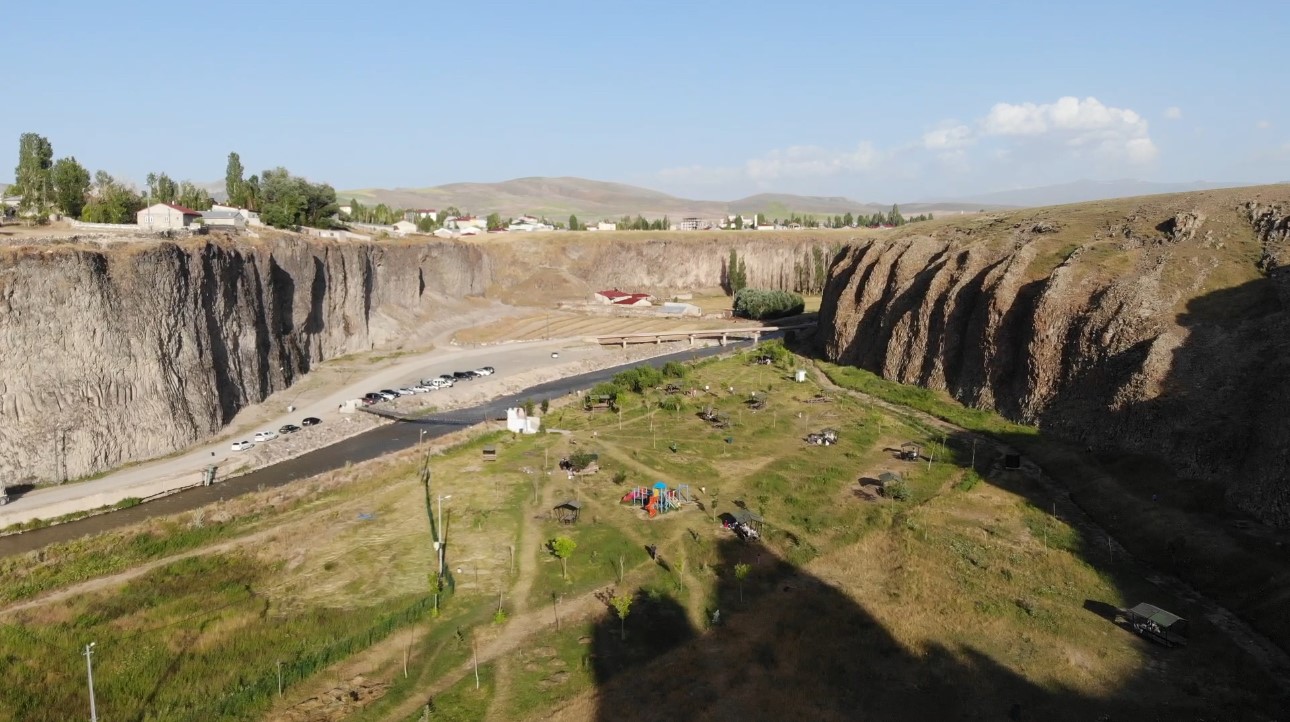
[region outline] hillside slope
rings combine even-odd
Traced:
[[[834,259],[822,306],[819,344],[829,359],[866,368],[893,380],[945,390],[965,404],[991,409],[1092,447],[1154,454],[1181,475],[1223,484],[1230,505],[1277,525],[1290,527],[1290,427],[1283,422],[1290,396],[1290,187],[1267,186],[1130,199],[985,215],[957,223],[936,221],[849,246]]]
[[[456,183],[427,188],[341,190],[336,193],[342,203],[351,199],[370,205],[381,203],[398,208],[443,208],[451,206],[477,214],[499,213],[511,217],[526,214],[544,215],[553,219],[563,220],[573,213],[583,220],[611,219],[640,214],[652,219],[667,216],[676,219],[688,216],[713,219],[730,214],[743,214],[750,217],[758,213],[785,218],[791,213],[827,215],[886,212],[891,204],[866,203],[843,197],[820,197],[785,194],[760,194],[729,202],[686,199],[631,185],[569,177],[529,177],[494,183]],[[918,203],[900,207],[908,215],[932,212],[946,213],[975,212],[984,206],[972,203]]]

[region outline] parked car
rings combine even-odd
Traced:
[[[294,433],[300,430],[300,427],[292,424],[287,424],[279,428],[279,434],[287,434]]]
[[[396,392],[401,396],[407,396],[414,395],[416,392],[412,388],[408,387],[396,389]]]
[[[234,442],[231,447],[232,451],[240,452],[241,451],[245,451],[253,448],[254,444],[248,441],[243,440],[243,441]]]
[[[399,395],[396,391],[390,390],[382,390],[378,393],[386,400],[392,400],[397,399]]]
[[[448,388],[453,386],[455,382],[454,378],[449,375],[443,375],[434,379],[434,384],[442,388]]]
[[[411,387],[414,392],[419,393],[428,393],[436,389],[432,385],[418,384]]]
[[[307,417],[302,420],[301,425],[305,427],[313,426],[321,424],[321,419],[314,417]]]
[[[472,371],[456,371],[452,374],[455,380],[469,380],[475,377]]]
[[[476,370],[483,375],[494,375],[495,371],[494,367],[489,366],[485,366]]]
[[[370,392],[365,394],[363,398],[368,401],[375,402],[385,400],[385,398],[382,394],[375,392]]]
[[[272,431],[263,431],[255,434],[253,438],[255,442],[266,442],[278,438],[278,434]]]

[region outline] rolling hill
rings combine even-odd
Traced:
[[[684,199],[661,192],[625,184],[568,177],[529,177],[494,183],[457,183],[425,188],[339,190],[336,195],[342,203],[352,199],[370,205],[381,203],[400,208],[441,208],[452,206],[477,214],[499,213],[505,216],[532,214],[558,219],[574,214],[585,220],[617,218],[626,215],[717,218],[729,214],[751,215],[762,212],[771,217],[786,217],[790,214],[838,215],[849,212],[869,214],[890,209],[890,204],[867,203],[842,197],[822,197],[785,194],[760,194],[729,202]],[[901,211],[908,215],[930,212],[953,213],[996,207],[977,203],[901,203]]]

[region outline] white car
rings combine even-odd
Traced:
[[[271,431],[263,431],[255,434],[253,438],[255,442],[266,442],[278,438],[278,433]]]
[[[407,396],[414,395],[415,391],[410,388],[401,388],[395,390],[401,396]]]
[[[418,393],[427,393],[436,389],[432,386],[419,384],[412,387],[411,386],[412,390]]]
[[[232,451],[240,452],[241,451],[245,451],[253,448],[254,444],[246,440],[242,441],[234,442],[231,447]]]

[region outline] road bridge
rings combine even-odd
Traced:
[[[591,340],[602,345],[620,345],[625,349],[629,344],[650,343],[660,344],[664,342],[688,341],[692,347],[697,340],[718,340],[723,347],[731,339],[759,341],[763,335],[792,330],[811,328],[817,326],[815,321],[778,325],[748,326],[718,329],[612,334],[591,337]]]

